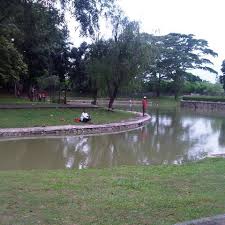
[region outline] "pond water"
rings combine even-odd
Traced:
[[[212,154],[225,154],[225,117],[212,113],[200,113],[183,110],[176,108],[158,108],[149,110],[152,118],[149,124],[142,128],[135,130],[116,134],[92,136],[72,136],[11,139],[0,139],[0,170],[37,169],[90,168],[100,168],[124,165],[139,165],[162,164],[181,164],[185,162],[198,160]]]

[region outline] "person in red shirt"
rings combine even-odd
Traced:
[[[144,96],[142,102],[142,107],[143,115],[144,117],[147,107],[147,98],[148,97]]]

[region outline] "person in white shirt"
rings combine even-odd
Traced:
[[[91,118],[89,114],[85,112],[82,112],[82,113],[80,117],[80,121],[83,122],[87,122],[91,120]]]

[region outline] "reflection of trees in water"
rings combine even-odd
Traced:
[[[172,163],[176,160],[185,155],[189,148],[193,144],[190,139],[189,134],[190,125],[186,126],[183,126],[180,113],[175,108],[174,111],[164,113],[160,113],[157,108],[153,113],[152,120],[148,128],[148,132],[149,132],[147,140],[141,142],[140,150],[142,149],[145,153],[146,159],[150,159],[149,163],[155,163],[159,164],[166,163]]]
[[[60,152],[62,148],[61,142],[56,139],[23,139],[19,140],[13,140],[2,142],[0,142],[1,155],[0,160],[0,169],[8,169],[6,168],[15,169],[40,169],[45,168],[52,169],[63,168],[63,163],[62,158]]]
[[[189,160],[188,151],[196,142],[196,140],[191,140],[190,135],[190,131],[191,125],[184,126],[180,112],[175,110],[170,113],[160,113],[157,109],[153,114],[152,122],[147,126],[140,129],[124,133],[110,135],[94,136],[86,138],[85,147],[89,151],[84,151],[82,147],[78,149],[82,157],[78,157],[75,153],[76,158],[81,160],[81,162],[77,162],[73,165],[76,167],[82,162],[85,162],[87,167],[102,167],[122,165],[147,164],[146,165],[154,163],[158,164],[167,163],[171,163]]]
[[[223,147],[225,146],[225,120],[223,120],[221,125],[219,137],[218,141],[220,146]]]
[[[225,121],[224,116],[222,119],[221,117],[219,118],[212,119],[210,120],[211,124],[211,127],[213,132],[215,133],[219,132],[218,140],[218,144],[222,147],[224,147],[225,145]]]
[[[203,157],[205,153],[203,148],[206,142],[207,137],[214,132],[220,132],[218,141],[221,146],[225,146],[225,121],[209,119],[205,119],[201,117],[201,121],[193,115],[185,115],[175,108],[173,109],[164,111],[157,109],[151,111],[152,119],[149,125],[140,129],[118,134],[84,137],[68,137],[52,139],[32,139],[3,142],[0,142],[1,155],[0,160],[0,169],[10,168],[15,169],[45,168],[49,169],[62,168],[110,167],[108,166],[128,165],[143,164],[147,165],[152,164],[175,163],[179,163],[184,161],[193,160]],[[196,131],[197,126],[213,128],[206,132]]]
[[[87,142],[89,138],[85,137],[67,137],[62,140],[63,144],[62,154],[65,161],[65,167],[68,168],[77,168],[81,169],[82,168],[86,168],[88,164],[89,154],[89,150],[90,148]]]

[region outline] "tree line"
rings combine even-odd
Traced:
[[[57,90],[59,100],[63,90],[65,103],[67,90],[72,90],[80,94],[92,95],[95,104],[98,96],[108,96],[109,100],[108,108],[112,108],[114,100],[122,91],[127,90],[131,93],[135,90],[154,90],[158,97],[166,84],[177,99],[185,85],[193,81],[202,82],[189,71],[193,69],[203,69],[217,75],[208,56],[216,57],[217,53],[210,49],[206,40],[196,38],[191,34],[172,33],[158,36],[141,32],[138,22],[129,20],[119,8],[114,0],[67,0],[61,1],[60,8],[56,5],[54,0],[0,0],[1,9],[0,14],[0,85],[10,91],[14,90],[15,96],[24,93],[30,95],[31,89],[35,87],[41,90],[46,88],[54,97]],[[78,47],[72,47],[68,40],[69,34],[65,18],[65,10],[70,10],[79,24],[81,35],[91,37],[91,43],[84,42]],[[110,38],[101,38],[99,20],[103,15],[106,19],[108,24],[110,24],[111,34]]]

